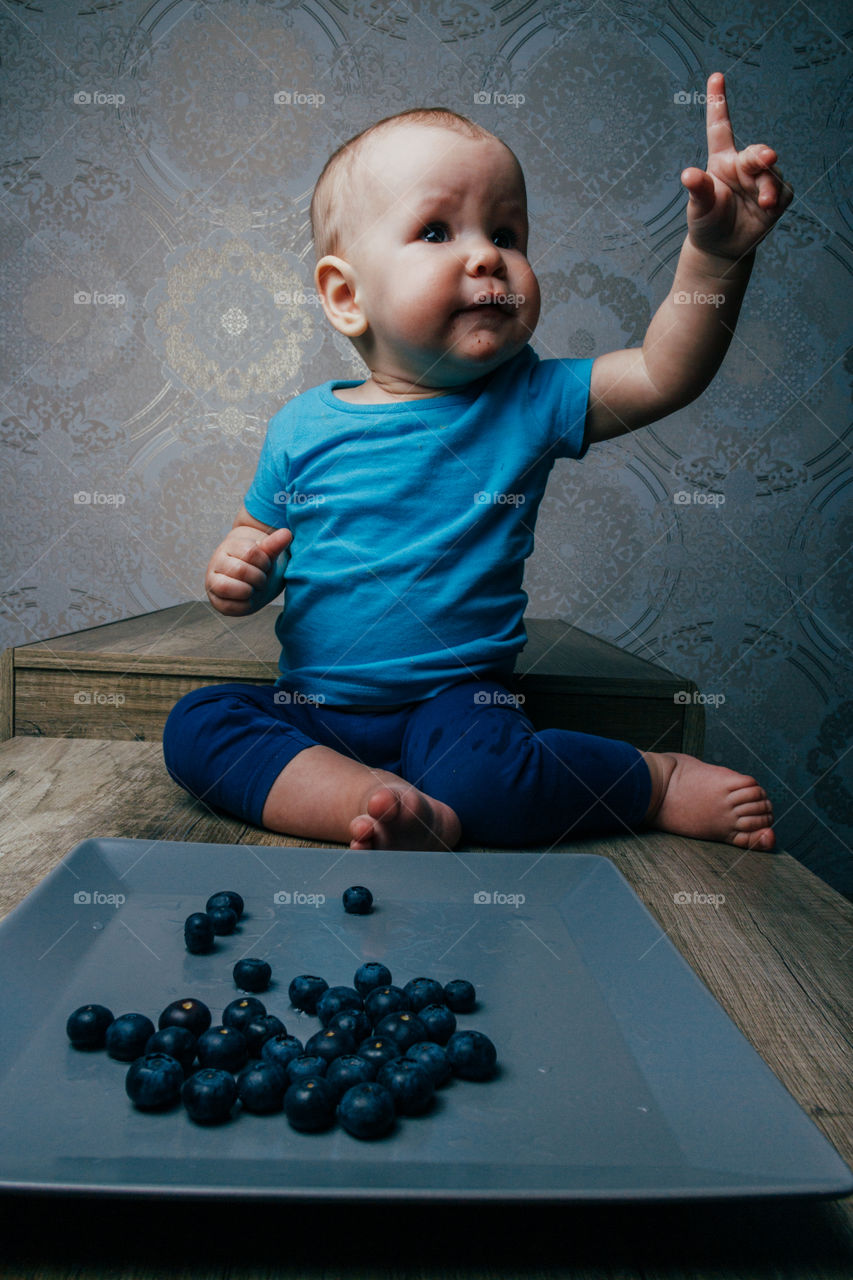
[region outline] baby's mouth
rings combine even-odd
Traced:
[[[513,314],[516,309],[516,302],[515,295],[484,293],[479,295],[467,306],[460,309],[464,313],[488,313]]]
[[[483,308],[491,310],[498,310],[505,314],[514,314],[524,301],[524,295],[498,290],[484,290],[475,296],[471,309]]]

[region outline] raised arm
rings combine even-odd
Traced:
[[[590,440],[606,439],[631,431],[663,417],[695,399],[713,379],[729,345],[752,268],[756,246],[767,235],[793,198],[793,191],[776,168],[777,153],[766,144],[753,144],[738,152],[735,146],[722,73],[713,73],[707,81],[707,170],[688,168],[681,173],[681,182],[688,192],[687,233],[670,291],[651,321],[641,348],[616,351],[598,357],[593,364],[589,416]]]
[[[242,506],[232,528],[211,558],[205,575],[205,588],[211,604],[226,616],[241,616],[252,613],[272,601],[282,590],[284,583],[284,570],[281,556],[293,539],[290,530],[267,525],[255,520]]]

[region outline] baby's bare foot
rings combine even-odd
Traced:
[[[652,797],[644,824],[650,827],[695,838],[722,841],[744,849],[771,850],[776,843],[772,825],[772,806],[764,789],[751,777],[720,766],[708,764],[695,757],[677,752],[643,754],[652,776]]]
[[[350,823],[350,847],[358,849],[388,848],[428,850],[453,848],[460,838],[461,827],[455,812],[448,806],[425,795],[409,784],[375,783],[364,797],[364,811]]]
[[[354,849],[378,849],[449,850],[454,848],[461,836],[461,825],[454,811],[448,806],[423,794],[414,787],[402,782],[398,785],[381,783],[372,787],[364,797],[364,811],[350,823],[350,847]]]

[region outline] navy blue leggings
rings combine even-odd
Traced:
[[[637,830],[643,822],[651,797],[650,773],[638,750],[628,743],[572,731],[549,729],[537,731],[503,685],[491,680],[464,681],[429,699],[399,707],[356,711],[307,701],[295,693],[270,686],[226,684],[199,689],[184,696],[171,711],[164,730],[164,758],[171,778],[200,800],[260,827],[268,791],[281,771],[301,750],[320,743],[369,766],[392,772],[454,809],[461,821],[464,842],[505,847],[541,846],[584,835]]]

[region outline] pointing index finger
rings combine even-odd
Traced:
[[[725,92],[725,81],[722,73],[716,71],[708,78],[706,101],[706,126],[709,157],[714,154],[735,149],[735,145]]]

